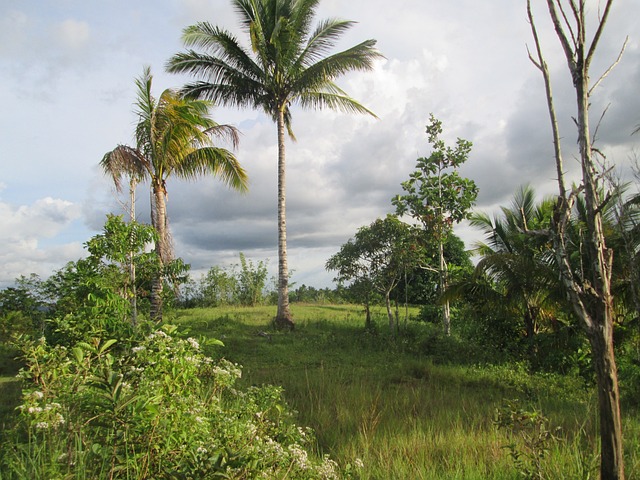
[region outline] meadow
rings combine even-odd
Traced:
[[[243,385],[281,384],[287,403],[296,411],[296,424],[311,427],[316,433],[316,454],[327,454],[361,479],[490,479],[545,478],[589,479],[598,477],[598,434],[596,402],[593,389],[578,377],[539,373],[531,375],[523,365],[491,363],[493,352],[441,334],[438,326],[400,319],[401,329],[390,335],[382,308],[374,312],[375,330],[364,331],[362,308],[349,305],[292,305],[296,329],[292,332],[278,332],[269,327],[276,307],[193,309],[177,311],[175,322],[190,335],[220,339],[225,347],[212,347],[209,353],[243,365]],[[636,410],[623,411],[627,478],[640,478],[640,419]]]
[[[198,342],[203,354],[235,370],[234,363],[242,367],[242,377],[225,388],[233,393],[225,411],[238,413],[232,430],[220,432],[220,437],[249,447],[256,437],[246,431],[258,417],[241,392],[257,392],[251,401],[276,419],[293,412],[294,431],[283,423],[279,434],[305,436],[307,426],[313,430],[312,441],[306,447],[318,465],[325,465],[327,456],[338,464],[338,477],[290,472],[290,467],[282,468],[271,478],[410,479],[598,479],[598,444],[597,405],[593,387],[580,376],[530,372],[524,364],[500,361],[495,352],[457,336],[444,337],[439,325],[415,321],[419,310],[399,311],[399,331],[390,333],[384,307],[373,308],[374,329],[365,330],[362,306],[293,303],[292,310],[296,323],[295,331],[277,331],[271,327],[276,306],[175,309],[167,315],[167,329],[179,336],[172,348]],[[89,433],[71,428],[72,418],[84,423],[85,410],[64,409],[70,431],[95,451],[78,446],[71,456],[88,463],[75,466],[60,459],[69,443],[60,439],[24,447],[4,457],[13,472],[5,478],[92,478],[89,462],[103,462],[105,473],[115,457],[103,448],[94,449],[105,434],[113,446],[114,432],[124,432],[132,446],[118,461],[127,467],[113,478],[150,478],[140,466],[142,460],[163,464],[162,455],[178,455],[175,445],[206,441],[207,432],[190,432],[193,424],[179,407],[185,399],[216,398],[216,387],[190,392],[198,369],[185,349],[180,358],[157,370],[166,389],[157,404],[182,424],[163,422],[167,432],[183,435],[161,452],[145,450],[150,430],[138,439],[134,434],[140,424],[163,425],[162,419],[147,408],[146,392],[138,391],[96,405],[100,416],[114,419],[104,406],[131,409],[131,417],[117,417],[129,427],[108,428]],[[5,359],[0,384],[0,426],[10,426],[16,417],[16,407],[35,393],[20,397],[20,382],[14,378],[16,364]],[[640,417],[632,405],[623,405],[626,471],[628,479],[640,479]],[[185,478],[204,478],[196,473],[206,465],[177,456],[189,473]],[[104,371],[106,356],[84,354],[82,365],[97,364],[96,372]],[[137,369],[168,358],[156,355],[138,358]],[[257,478],[257,463],[232,478]],[[285,405],[280,405],[277,394],[266,385],[282,386]],[[9,449],[9,437],[3,427],[0,440]],[[245,458],[260,455],[261,447],[255,445]],[[94,400],[87,399],[83,407],[95,408]],[[89,388],[96,391],[96,379],[89,378]],[[182,478],[163,471],[162,478]],[[72,383],[80,383],[64,368]]]

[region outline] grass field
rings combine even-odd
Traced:
[[[178,312],[176,322],[193,334],[222,340],[226,346],[213,353],[243,365],[243,382],[248,385],[273,384],[284,386],[286,400],[297,412],[298,424],[314,428],[318,441],[318,454],[328,453],[342,465],[364,463],[360,479],[514,479],[521,473],[542,474],[544,478],[597,479],[597,428],[593,394],[577,379],[550,375],[530,375],[519,365],[497,366],[478,365],[488,352],[439,335],[437,327],[409,322],[396,337],[388,333],[384,311],[377,312],[377,332],[364,332],[362,310],[354,306],[296,305],[291,306],[297,324],[295,332],[274,332],[269,325],[276,307],[185,310]],[[625,418],[626,461],[628,479],[640,478],[640,423],[637,416],[626,413]],[[515,399],[524,412],[542,412],[549,423],[534,420],[499,430],[495,424],[496,410]],[[520,455],[521,465],[515,465],[510,451]],[[546,438],[546,429],[557,436]]]
[[[598,479],[598,436],[594,395],[578,378],[544,374],[530,375],[522,365],[491,364],[496,353],[440,334],[440,327],[404,320],[400,311],[400,333],[390,334],[384,309],[374,310],[375,330],[365,332],[362,308],[349,305],[291,305],[297,328],[292,332],[276,332],[270,326],[276,307],[197,309],[176,311],[169,320],[179,325],[183,335],[222,340],[224,347],[203,343],[208,354],[243,365],[243,385],[281,384],[286,401],[296,412],[296,424],[316,431],[316,455],[328,454],[351,473],[352,478],[388,480],[449,479],[512,479],[521,478],[576,479]],[[640,479],[640,420],[638,412],[623,411],[627,479]],[[19,383],[8,375],[0,378],[0,426],[11,420],[19,400]],[[505,412],[504,429],[496,426],[497,410]]]

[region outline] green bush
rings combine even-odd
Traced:
[[[338,465],[328,458],[312,459],[305,449],[314,442],[312,432],[295,426],[278,386],[254,387],[242,390],[235,386],[242,370],[239,366],[225,360],[214,361],[202,353],[199,342],[193,338],[177,338],[174,326],[163,326],[121,348],[117,340],[96,337],[81,341],[72,346],[51,345],[44,339],[24,342],[22,346],[27,366],[20,373],[24,386],[18,420],[7,436],[9,445],[3,449],[0,469],[6,479],[41,478],[171,478],[198,479],[221,478],[339,478]]]

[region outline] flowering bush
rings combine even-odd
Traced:
[[[242,373],[239,366],[225,360],[214,361],[202,353],[198,340],[193,338],[181,339],[175,335],[175,327],[165,326],[133,341],[128,337],[125,348],[120,348],[118,341],[93,338],[70,347],[49,345],[44,339],[22,345],[27,365],[20,374],[25,383],[18,421],[11,433],[12,443],[2,457],[3,478],[135,478],[174,479],[247,478],[330,479],[343,478],[336,463],[327,457],[315,460],[305,450],[313,441],[313,432],[293,425],[292,415],[283,402],[280,388],[272,386],[239,389],[236,384]]]

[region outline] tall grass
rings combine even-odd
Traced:
[[[488,358],[483,348],[440,336],[438,327],[411,322],[397,335],[387,331],[385,314],[381,309],[373,314],[378,328],[373,332],[364,332],[361,308],[347,305],[295,305],[291,306],[297,323],[295,331],[286,333],[274,331],[269,327],[276,307],[200,309],[179,312],[176,322],[194,334],[217,338],[225,342],[223,356],[244,366],[243,382],[248,385],[275,384],[284,386],[286,400],[297,411],[298,423],[316,430],[318,454],[328,453],[342,465],[364,463],[359,479],[519,479],[519,472],[506,446],[511,444],[526,457],[526,444],[518,430],[498,429],[494,423],[495,413],[505,400],[518,399],[528,408],[544,412],[553,428],[560,427],[558,438],[548,440],[540,474],[541,478],[596,479],[598,449],[595,398],[579,379],[549,375],[530,375],[522,366],[478,364]],[[627,412],[625,418],[626,462],[628,479],[640,478],[640,423],[637,413]]]

